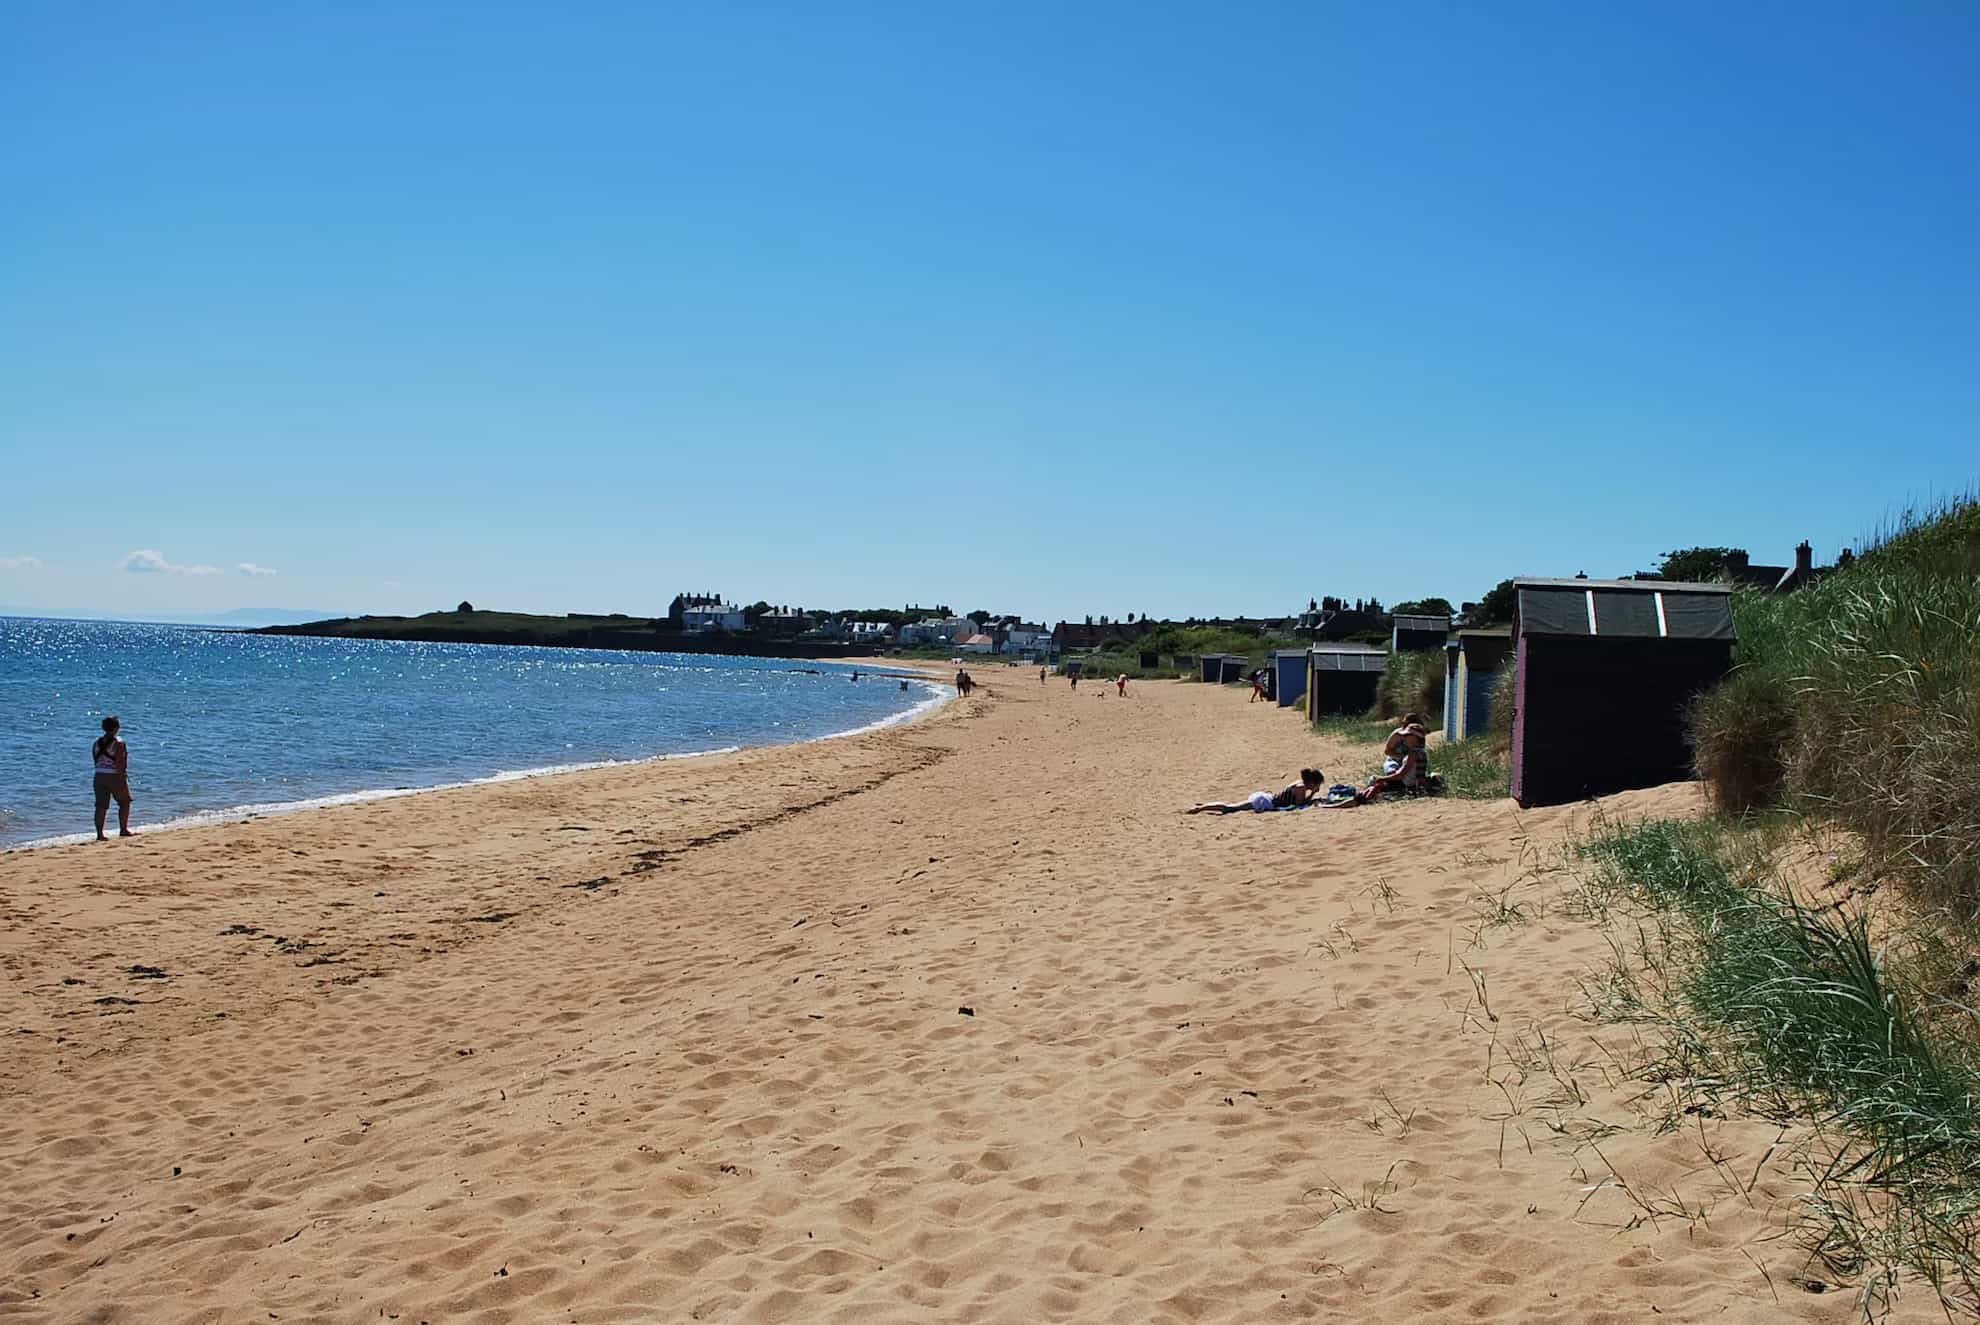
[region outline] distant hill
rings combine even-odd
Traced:
[[[418,617],[370,616],[276,624],[255,628],[260,634],[412,641],[544,646],[799,658],[854,657],[869,650],[845,642],[808,639],[778,639],[747,634],[684,634],[669,619],[577,614],[554,616],[485,610],[432,612]]]
[[[327,619],[331,614],[319,609],[247,608],[241,608],[222,613],[204,615],[196,618],[185,618],[203,624],[228,625],[248,627],[297,624]]]

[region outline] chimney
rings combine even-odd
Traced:
[[[1805,539],[1796,548],[1796,558],[1795,569],[1798,576],[1807,576],[1812,570],[1812,544]]]

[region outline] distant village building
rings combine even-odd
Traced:
[[[1383,633],[1388,625],[1387,620],[1379,614],[1351,608],[1311,608],[1294,619],[1293,630],[1296,635],[1316,641],[1339,641],[1353,636]]]
[[[1042,624],[1018,622],[1002,628],[1003,638],[998,651],[1008,654],[1019,655],[1036,652],[1049,647],[1050,634]]]
[[[995,651],[995,643],[990,635],[979,633],[964,637],[956,644],[960,652],[987,655]]]
[[[676,628],[685,629],[687,613],[691,610],[718,607],[724,603],[720,593],[680,593],[675,596],[667,612],[668,619]]]
[[[978,632],[974,623],[965,618],[955,617],[927,617],[920,621],[902,627],[899,634],[900,642],[905,646],[950,646]]]
[[[744,629],[745,619],[743,609],[738,605],[722,601],[717,594],[684,601],[683,596],[674,600],[679,611],[678,621],[683,632],[693,634],[715,632],[739,633]],[[670,608],[670,619],[674,613]]]
[[[1793,567],[1750,564],[1749,553],[1736,551],[1729,556],[1719,578],[1728,583],[1759,588],[1773,592],[1791,592],[1814,582],[1822,574],[1813,565],[1811,544],[1805,540],[1795,548],[1796,558]]]
[[[1099,625],[1061,622],[1054,628],[1050,638],[1055,650],[1060,652],[1096,649],[1104,642],[1109,627]]]
[[[786,605],[773,608],[757,617],[756,628],[759,632],[775,638],[794,638],[807,632],[811,626],[811,618],[801,610]]]

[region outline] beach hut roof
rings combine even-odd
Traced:
[[[1393,619],[1395,628],[1404,631],[1442,632],[1448,630],[1450,623],[1447,617],[1424,615],[1396,615]]]
[[[1385,672],[1388,662],[1388,651],[1371,646],[1356,644],[1328,644],[1313,647],[1309,652],[1312,668],[1322,671]]]
[[[1307,657],[1311,651],[1307,648],[1299,648],[1297,649],[1280,649],[1273,652],[1274,658],[1297,657]]]
[[[1521,635],[1582,636],[1734,640],[1730,590],[1728,585],[1667,581],[1558,579],[1516,579],[1513,633]]]

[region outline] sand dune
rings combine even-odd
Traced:
[[[1316,757],[1333,777],[1359,776],[1367,762],[1284,714],[1202,685],[1137,685],[1127,700],[982,668],[991,688],[916,726],[806,747],[570,775],[1,858],[0,1317],[54,1322],[803,1320],[1198,1320],[1849,1321],[1854,1302],[1800,1285],[1810,1272],[1783,1231],[1796,1178],[1763,1162],[1775,1128],[1700,1118],[1696,1133],[1657,1135],[1640,1125],[1638,1094],[1571,1011],[1577,973],[1602,957],[1601,936],[1545,902],[1561,880],[1533,868],[1587,812],[1456,801],[1289,815],[1184,818],[1184,804],[1270,785]],[[1695,793],[1678,786],[1612,799],[1609,813],[1688,812]],[[1494,926],[1487,897],[1510,888],[1529,922]],[[1914,1293],[1899,1318],[1937,1318]]]

